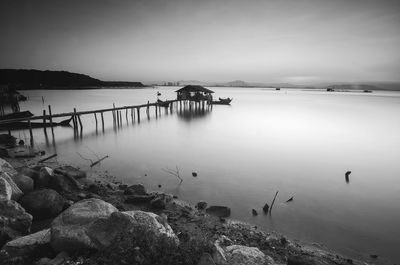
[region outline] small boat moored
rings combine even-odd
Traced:
[[[219,98],[219,101],[212,101],[212,104],[219,105],[230,105],[230,104],[233,99],[234,98],[229,98],[229,97],[225,99],[223,98]]]

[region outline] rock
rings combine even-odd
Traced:
[[[164,197],[160,196],[157,197],[150,201],[150,204],[153,208],[158,209],[165,209],[166,207],[166,201]]]
[[[9,239],[13,239],[18,236],[24,235],[29,233],[32,221],[32,216],[24,210],[21,205],[16,202],[12,200],[4,200],[0,202],[0,245],[6,242],[4,241]]]
[[[145,188],[142,184],[136,184],[129,186],[124,192],[125,195],[147,195],[147,192]]]
[[[225,249],[225,253],[228,264],[233,265],[265,265],[267,264],[267,260],[265,254],[255,247],[250,247],[239,245],[230,245],[232,246],[227,246]]]
[[[29,193],[25,195],[21,198],[21,205],[25,208],[28,213],[32,214],[35,220],[41,220],[49,218],[55,217],[64,209],[65,200],[62,196],[55,191],[50,189],[40,189],[42,190],[37,190]]]
[[[40,169],[34,168],[26,168],[24,167],[20,172],[20,174],[22,174],[29,177],[35,181],[39,176],[40,172]]]
[[[110,217],[113,212],[119,211],[112,205],[99,199],[92,198],[80,201],[76,203],[64,211],[55,219],[53,221],[51,225],[51,245],[55,251],[59,252],[62,251],[75,251],[81,249],[96,249],[96,245],[87,234],[87,230],[92,224],[100,219],[106,219]]]
[[[76,180],[78,179],[85,178],[87,177],[86,172],[78,169],[74,167],[67,165],[66,166],[62,166],[54,170],[55,172],[56,173],[73,178]]]
[[[215,264],[219,265],[223,265],[228,264],[227,261],[224,250],[223,249],[219,244],[218,241],[216,241],[213,246],[213,248],[212,257],[215,263]]]
[[[192,172],[192,176],[195,177],[197,177],[197,172]]]
[[[54,174],[52,169],[48,167],[42,167],[39,172],[39,176],[35,179],[35,188],[37,189],[44,188],[48,188],[51,180],[52,179]]]
[[[264,213],[268,213],[269,209],[269,205],[266,203],[263,208]]]
[[[198,265],[215,265],[215,263],[210,254],[208,253],[203,253],[198,263]]]
[[[36,264],[37,265],[60,265],[65,264],[65,261],[69,258],[69,254],[65,251],[61,251],[63,252],[58,253],[56,257],[52,259],[46,258],[48,257],[40,259]]]
[[[259,215],[258,214],[258,212],[254,209],[252,209],[252,214],[255,216]]]
[[[26,193],[32,191],[34,188],[34,183],[33,179],[25,175],[21,174],[14,174],[16,175],[11,175],[11,177],[16,184],[23,193]]]
[[[196,207],[198,210],[202,210],[206,209],[208,204],[206,203],[208,202],[203,201],[199,201],[196,205]]]
[[[20,200],[19,199],[23,194],[23,193],[12,179],[8,173],[4,172],[0,173],[0,178],[2,178],[6,180],[11,187],[12,191],[11,199],[16,201]]]
[[[225,206],[211,206],[207,208],[206,211],[208,214],[213,215],[219,217],[229,217],[231,212],[230,208]]]
[[[17,171],[12,167],[10,163],[9,163],[5,160],[0,158],[0,173],[2,172],[9,173],[7,174],[12,175],[17,174]]]
[[[304,253],[306,254],[290,255],[289,255],[287,263],[287,265],[324,265],[327,263],[321,258],[316,256],[312,256],[308,254]]]
[[[71,177],[66,175],[54,174],[54,175],[50,180],[49,184],[49,188],[53,189],[59,192],[65,192],[70,193],[76,191],[81,190],[81,185],[75,179]]]
[[[121,184],[117,187],[121,190],[126,190],[128,187],[129,186],[125,184]]]
[[[46,229],[29,235],[18,238],[8,242],[3,248],[7,253],[11,257],[32,256],[36,252],[40,251],[43,249],[50,247],[49,242],[50,244],[50,229]]]
[[[4,178],[0,177],[0,200],[11,200],[12,193],[12,189],[10,185]]]
[[[154,196],[152,195],[128,195],[125,201],[125,203],[133,203],[131,204],[138,203],[142,203],[149,202],[154,199]]]
[[[115,212],[111,214],[110,218],[97,221],[87,229],[87,235],[96,246],[97,249],[105,248],[111,245],[117,236],[125,233],[133,228],[140,228],[145,230],[145,232],[148,236],[153,235],[157,237],[161,236],[165,236],[178,245],[179,240],[167,222],[161,217],[154,213],[141,211],[128,211],[124,212]]]

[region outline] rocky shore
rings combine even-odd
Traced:
[[[76,264],[194,264],[198,265],[247,264],[331,265],[366,264],[314,246],[301,245],[275,233],[267,233],[247,224],[225,218],[231,209],[225,207],[208,206],[206,202],[199,202],[195,207],[170,194],[149,191],[140,183],[130,186],[121,183],[102,180],[70,165],[61,165],[55,162],[47,162],[39,163],[40,157],[29,158],[0,158],[0,264],[32,264],[45,265]]]

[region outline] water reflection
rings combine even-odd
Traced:
[[[192,107],[184,106],[186,107],[182,108],[178,111],[178,117],[184,121],[187,122],[189,122],[195,119],[206,118],[210,113],[211,115],[212,107]]]

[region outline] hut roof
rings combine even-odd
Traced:
[[[176,92],[184,92],[182,91],[191,92],[200,92],[209,93],[213,93],[215,92],[202,86],[196,85],[188,85],[180,89],[175,91]]]

